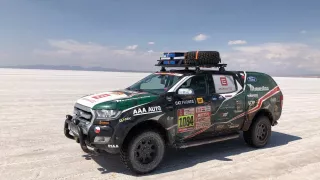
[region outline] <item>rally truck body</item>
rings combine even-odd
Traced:
[[[262,147],[267,144],[271,133],[271,127],[277,124],[282,112],[283,96],[282,92],[272,77],[264,73],[248,71],[225,71],[226,64],[220,64],[219,57],[216,51],[201,51],[197,52],[177,53],[166,54],[160,59],[157,66],[162,66],[162,70],[151,74],[127,88],[90,95],[80,98],[75,104],[74,113],[66,117],[64,132],[67,137],[76,140],[87,153],[104,151],[114,154],[120,153],[121,158],[127,167],[137,173],[146,173],[155,169],[160,163],[165,153],[165,147],[185,148],[231,139],[238,138],[242,130],[245,142],[249,145],[255,147]],[[200,67],[218,67],[220,70],[200,70]],[[184,69],[165,70],[171,67],[183,67]],[[93,147],[94,151],[88,149]],[[191,70],[192,66],[196,70]]]

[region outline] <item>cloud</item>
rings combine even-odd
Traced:
[[[46,41],[46,45],[36,48],[31,52],[27,50],[23,52],[9,51],[0,53],[0,64],[5,65],[32,65],[36,64],[53,65],[73,65],[87,67],[91,67],[96,66],[101,67],[121,69],[148,70],[159,70],[159,67],[153,66],[163,53],[152,49],[143,49],[129,50],[122,47],[111,46],[92,42],[82,42],[70,39],[51,39]],[[254,45],[233,46],[228,50],[220,50],[222,62],[228,64],[227,70],[246,70],[259,71],[274,74],[284,73],[297,74],[320,73],[320,48],[315,46],[302,43],[274,43],[265,43]],[[182,49],[162,48],[163,51],[187,51]]]
[[[302,34],[306,34],[308,32],[305,30],[301,30],[300,33]]]
[[[294,74],[298,74],[304,72],[316,72],[320,73],[320,49],[312,47],[306,44],[298,43],[265,43],[260,45],[252,46],[247,46],[235,47],[230,51],[222,53],[222,61],[227,61],[232,67],[236,69],[239,65],[244,69],[278,73],[279,72],[286,72]]]
[[[197,35],[194,37],[193,38],[194,41],[203,41],[209,38],[207,35],[203,34],[198,34],[200,35]]]
[[[248,43],[244,40],[236,40],[232,41],[230,41],[229,40],[228,45],[241,45],[246,44]]]
[[[146,70],[155,69],[154,66],[155,62],[159,57],[160,52],[148,51],[131,51],[137,48],[137,45],[133,45],[126,49],[117,48],[113,46],[106,46],[95,43],[90,42],[86,43],[80,42],[73,40],[48,40],[49,49],[34,49],[33,53],[34,59],[41,59],[41,64],[70,65],[77,65],[87,67],[97,66],[104,67],[122,69],[127,69]]]
[[[129,50],[133,50],[137,49],[138,45],[130,45],[132,46],[128,46],[125,48]]]
[[[149,45],[154,45],[156,43],[154,42],[148,42]]]

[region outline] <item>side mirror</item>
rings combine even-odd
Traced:
[[[187,88],[181,88],[178,90],[178,94],[181,95],[194,95],[194,93],[193,89]]]

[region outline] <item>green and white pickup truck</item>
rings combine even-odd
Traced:
[[[141,174],[151,172],[159,166],[165,154],[166,147],[185,148],[238,138],[242,130],[244,140],[248,145],[259,148],[267,144],[271,134],[271,127],[277,124],[282,112],[283,95],[277,83],[268,75],[260,72],[238,71],[225,71],[226,64],[221,64],[219,52],[215,51],[191,51],[185,52],[164,53],[156,65],[162,67],[160,71],[152,73],[146,77],[125,89],[118,90],[89,95],[81,98],[75,103],[73,114],[66,116],[64,131],[65,136],[78,142],[82,150],[88,153],[97,153],[104,151],[114,154],[119,153],[124,164],[135,173]],[[213,68],[217,66],[218,70],[205,70],[201,67]],[[166,70],[169,68],[177,69]]]

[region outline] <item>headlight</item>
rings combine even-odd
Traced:
[[[100,119],[109,120],[116,119],[121,113],[121,111],[113,110],[95,110],[96,115],[96,119]]]

